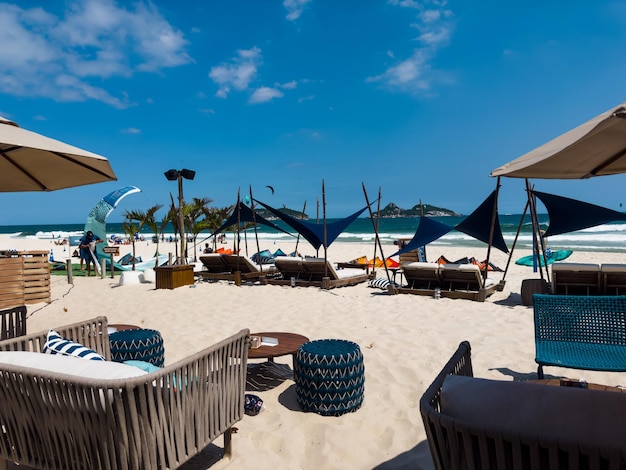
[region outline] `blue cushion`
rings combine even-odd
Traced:
[[[59,354],[69,356],[74,356],[90,360],[97,360],[104,361],[105,358],[91,349],[70,340],[62,338],[55,330],[51,329],[48,333],[46,341],[43,348],[43,352],[47,354]]]
[[[132,366],[137,367],[149,373],[161,370],[161,367],[156,366],[149,362],[137,360],[126,360],[128,361],[124,361],[124,364]]]

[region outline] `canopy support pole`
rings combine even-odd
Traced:
[[[500,177],[497,177],[496,192],[494,200],[494,204],[492,213],[492,217],[489,235],[488,242],[488,246],[487,253],[483,275],[483,279],[485,282],[488,276],[488,272],[490,257],[491,250],[493,241],[493,236],[495,229],[496,219],[498,215],[497,204],[500,186]],[[503,285],[504,280],[500,281]]]
[[[260,269],[261,273],[263,273],[263,264],[260,247],[256,219],[256,214],[254,208],[254,200],[252,191],[252,187],[250,184],[249,188],[250,202],[252,212],[253,224],[257,250],[258,256],[258,262]]]
[[[364,184],[362,181],[362,187],[364,194],[370,217],[375,233],[375,242],[378,246],[380,251],[387,278],[389,282],[388,292],[391,294],[396,294],[395,287],[391,282],[391,279],[385,257],[383,251],[378,231],[378,227],[374,220],[373,214],[366,189]],[[379,199],[380,197],[380,186],[379,188]]]
[[[512,247],[509,256],[505,270],[503,276],[503,280],[504,280],[508,271],[513,254],[524,222],[524,219],[529,208],[529,201],[527,201],[522,215],[520,221]]]
[[[378,233],[380,221],[380,208],[381,192],[381,188],[379,187],[378,197],[377,210],[376,223],[375,221],[374,229],[375,233]],[[373,261],[372,274],[375,275],[376,269],[377,244],[375,242],[374,247],[374,252]],[[384,258],[381,252],[381,258],[383,258],[383,263],[385,263],[386,265]]]
[[[323,237],[324,259],[324,267],[325,265],[324,273],[324,277],[328,279],[327,252],[327,245],[326,214],[326,207],[325,188],[325,184],[323,179],[322,182],[322,198],[323,220]]]

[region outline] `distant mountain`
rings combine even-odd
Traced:
[[[418,204],[407,210],[401,208],[394,203],[390,203],[380,211],[381,218],[419,217],[421,214],[420,205]],[[454,211],[448,209],[442,208],[427,204],[423,204],[423,212],[425,216],[459,216],[460,214]]]
[[[277,210],[284,213],[297,219],[301,219],[308,220],[309,216],[305,213],[303,217],[302,211],[298,211],[284,207],[282,208],[278,208]],[[266,209],[261,209],[255,208],[256,212],[263,217],[268,220],[276,220],[279,218],[273,214],[273,213]]]

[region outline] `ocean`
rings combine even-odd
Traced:
[[[621,221],[552,237],[547,241],[552,250],[565,249],[588,251],[619,252],[626,252],[626,222]],[[84,228],[84,224],[28,225],[0,226],[0,233],[7,234],[17,237],[36,237],[40,238],[65,237],[82,233]],[[379,236],[383,243],[390,243],[401,238],[410,238],[414,235],[419,219],[415,218],[380,219]],[[348,242],[373,242],[375,236],[372,222],[367,218],[358,218],[339,237],[335,243]],[[453,246],[485,247],[484,243],[478,241],[463,233],[454,230],[428,246]],[[506,244],[509,248],[513,246],[521,219],[521,214],[500,215],[499,221]],[[532,245],[531,226],[530,217],[526,216],[520,230],[515,249],[531,249]],[[291,238],[289,235],[275,231],[260,225],[257,231],[259,238],[275,241],[278,246],[281,240]],[[107,235],[122,235],[123,231],[121,223],[107,223]],[[435,217],[434,219],[442,223],[455,226],[465,217],[450,217]],[[539,214],[539,221],[543,229],[547,227],[549,220],[547,214]],[[294,232],[281,221],[274,221],[279,227]],[[148,228],[143,228],[142,233],[146,238],[153,235]],[[164,231],[166,238],[174,232],[170,226]],[[199,234],[198,240],[204,240],[210,233],[204,232]],[[233,235],[231,231],[226,237],[230,239]],[[327,219],[331,222],[338,219]],[[249,233],[254,233],[250,228]]]

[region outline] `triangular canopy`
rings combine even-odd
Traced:
[[[523,178],[561,179],[580,179],[597,176],[626,173],[626,102],[615,107],[518,158],[492,171],[490,176],[501,176]]]
[[[228,218],[223,224],[222,226],[209,236],[209,238],[218,234],[224,231],[228,228],[241,222],[255,222],[259,224],[265,225],[284,233],[290,234],[289,233],[261,216],[255,212],[253,213],[252,209],[241,201],[239,201]]]
[[[492,220],[494,223],[491,245],[505,253],[509,252],[502,234],[498,216],[494,216],[494,212],[496,205],[497,192],[494,190],[481,204],[477,209],[476,209],[454,228],[457,230],[467,234],[489,245]]]
[[[326,248],[331,245],[340,234],[357,218],[368,208],[368,205],[353,214],[343,219],[331,223],[321,224],[299,220],[262,202],[255,199],[255,201],[277,216],[300,234],[317,250],[324,245],[324,228],[326,231]]]
[[[622,213],[606,208],[577,200],[536,191],[532,191],[532,194],[539,198],[545,206],[549,216],[549,224],[548,228],[544,234],[545,237],[571,232],[603,224],[609,222],[619,220],[626,220],[626,215]]]
[[[453,227],[436,221],[428,217],[420,217],[420,218],[416,232],[412,239],[400,250],[388,257],[391,257],[415,250],[432,242],[438,239],[453,229]]]

